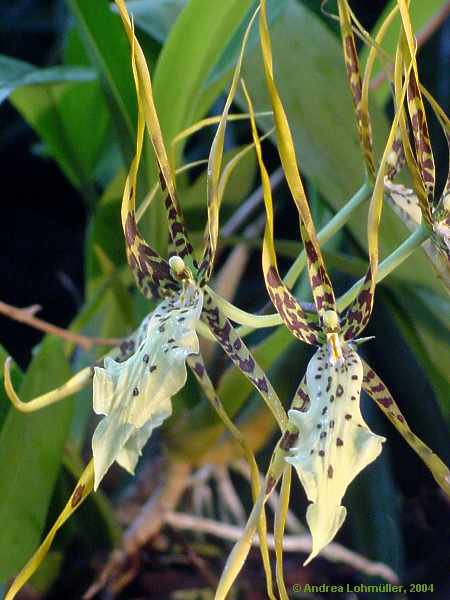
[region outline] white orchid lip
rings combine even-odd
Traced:
[[[363,368],[360,356],[347,344],[338,347],[341,352],[339,360],[335,361],[335,350],[327,345],[318,349],[308,365],[306,376],[306,385],[310,403],[307,411],[290,410],[288,414],[291,422],[300,432],[296,447],[291,449],[292,455],[285,459],[295,467],[310,503],[308,507],[306,517],[313,541],[312,551],[305,564],[311,560],[333,539],[345,520],[346,511],[341,502],[348,486],[358,473],[380,455],[384,438],[371,433],[360,412],[360,397],[363,375]]]
[[[171,397],[183,387],[186,381],[186,360],[189,355],[199,353],[199,343],[195,328],[203,308],[203,292],[194,286],[189,286],[175,296],[160,303],[150,317],[143,322],[142,335],[135,353],[126,361],[119,363],[107,357],[104,368],[95,367],[93,387],[94,393],[94,411],[105,416],[99,423],[92,438],[95,478],[94,489],[97,489],[106,472],[115,461],[132,474],[144,446],[154,429],[160,426],[172,413]]]

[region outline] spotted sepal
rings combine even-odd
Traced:
[[[447,142],[448,157],[447,176],[441,196],[433,213],[433,240],[437,246],[446,257],[446,262],[450,264],[450,120],[441,107],[432,96],[425,88],[421,87],[422,92],[430,104],[436,116],[440,123]]]
[[[121,216],[125,242],[127,259],[140,291],[147,297],[164,297],[179,288],[179,284],[172,275],[168,263],[145,242],[138,228],[136,218],[136,195],[137,177],[142,151],[145,126],[142,103],[138,91],[138,117],[135,155],[130,166],[129,172],[125,182],[121,211]],[[135,53],[132,54],[133,68],[135,63]]]
[[[313,540],[312,551],[305,564],[314,558],[333,539],[345,520],[347,510],[340,504],[347,488],[360,471],[377,458],[381,451],[384,438],[373,434],[363,420],[360,410],[360,397],[363,375],[362,363],[356,352],[346,345],[342,348],[342,356],[336,361],[331,351],[325,345],[318,349],[308,365],[306,376],[306,384],[310,405],[307,411],[290,410],[288,414],[290,422],[299,430],[298,444],[286,459],[296,469],[309,501],[306,518]]]
[[[277,420],[280,424],[285,422],[285,412],[276,393],[266,375],[258,364],[245,344],[235,331],[230,322],[221,311],[211,296],[205,290],[205,298],[202,316],[202,319],[207,325],[220,345],[231,360],[240,371],[245,375],[260,394],[265,401]]]
[[[317,238],[316,231],[307,199],[300,174],[293,138],[284,107],[274,79],[271,43],[267,18],[266,1],[260,0],[260,39],[265,75],[273,112],[279,156],[287,182],[301,221],[307,232],[309,240],[319,260],[323,263],[320,247]]]
[[[347,0],[338,0],[339,17],[342,43],[346,68],[347,76],[355,110],[356,122],[357,129],[361,148],[363,152],[365,163],[368,174],[371,179],[375,181],[375,166],[373,150],[372,133],[369,113],[367,108],[362,101],[362,85],[358,59],[348,4]]]
[[[159,172],[161,189],[165,195],[165,205],[167,212],[171,242],[177,253],[181,258],[192,257],[192,247],[189,241],[185,226],[184,219],[177,199],[175,181],[165,146],[154,101],[151,80],[144,54],[135,35],[134,30],[124,0],[115,0],[132,50],[132,64],[139,109],[142,111],[155,153]]]
[[[407,92],[408,108],[416,153],[418,166],[420,170],[422,181],[428,195],[429,201],[432,202],[434,196],[435,178],[435,170],[434,161],[426,118],[425,110],[416,76],[416,72],[412,69],[410,75]]]
[[[92,439],[95,473],[95,490],[114,460],[132,474],[143,447],[154,429],[160,426],[172,413],[171,397],[184,386],[186,379],[186,360],[189,355],[198,353],[199,348],[198,339],[195,329],[202,310],[203,294],[199,288],[191,285],[173,298],[165,300],[157,306],[147,323],[144,338],[133,355],[124,362],[119,363],[110,358],[105,359],[104,368],[95,367],[93,387],[93,407],[97,414],[105,415],[96,428]]]
[[[403,145],[401,131],[399,127],[398,127],[396,132],[391,151],[388,156],[386,163],[386,177],[391,183],[397,175],[405,165],[406,161]]]
[[[405,0],[398,0],[398,4],[402,22],[403,34],[403,43],[406,69],[411,65],[412,67],[406,76],[408,80],[407,97],[407,104],[416,151],[418,166],[420,171],[422,182],[427,192],[430,205],[434,196],[435,178],[435,170],[434,161],[426,118],[425,110],[420,89],[420,85],[416,57],[417,48],[410,17],[408,5],[409,3]]]
[[[371,267],[369,267],[362,286],[356,298],[348,308],[341,320],[342,325],[341,330],[341,334],[344,340],[349,341],[356,338],[365,328],[370,318],[372,311],[374,299],[375,285],[375,281],[373,276]]]
[[[300,224],[302,237],[304,244],[307,261],[307,268],[312,292],[317,312],[321,318],[322,328],[324,324],[323,318],[325,313],[329,311],[337,312],[334,291],[319,248],[313,243],[303,223]]]
[[[364,375],[363,382],[363,389],[378,406],[410,446],[426,465],[441,488],[450,496],[450,470],[436,454],[421,440],[413,433],[387,387],[380,378],[367,363],[363,362]]]
[[[263,241],[262,262],[263,273],[267,290],[273,304],[288,328],[296,337],[309,344],[319,344],[321,333],[319,326],[317,315],[312,313],[306,313],[281,279],[278,269],[274,241],[274,219],[272,194],[269,176],[263,160],[260,139],[257,131],[253,106],[251,99],[244,84],[244,90],[251,120],[252,134],[260,170],[266,214],[266,222]]]
[[[295,393],[291,404],[291,408],[301,412],[306,412],[310,407],[311,400],[309,396],[308,389],[306,382],[306,373],[300,383]]]

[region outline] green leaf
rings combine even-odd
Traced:
[[[2,458],[0,462],[0,517],[2,524],[2,541],[0,551],[0,580],[4,580],[16,574],[37,547],[45,522],[48,507],[59,469],[66,437],[72,416],[73,408],[70,400],[66,400],[61,403],[30,414],[23,414],[14,410],[9,411],[0,435],[0,451]],[[30,399],[61,384],[70,376],[71,372],[64,355],[61,342],[56,339],[46,338],[33,360],[18,393],[22,399]]]
[[[258,6],[260,0],[254,1],[243,21],[230,40],[222,55],[214,67],[208,79],[207,84],[209,86],[213,84],[231,70],[238,57],[240,50],[247,23]],[[273,24],[281,14],[287,4],[287,0],[272,0],[267,8],[267,17],[269,25]],[[247,44],[247,51],[249,51],[259,44],[259,34],[258,27],[255,25],[250,32]]]
[[[136,115],[136,105],[135,90],[130,67],[131,62],[129,49],[125,34],[121,26],[118,16],[111,13],[107,0],[98,0],[94,3],[90,0],[66,0],[68,7],[74,16],[87,53],[96,69],[99,75],[113,119],[113,123],[117,131],[126,162],[131,161],[134,146]]]
[[[38,68],[30,64],[4,55],[0,55],[0,103],[4,101],[13,91],[24,86],[37,86],[78,82],[88,82],[96,79],[95,71],[87,67],[71,66],[58,66],[46,68]]]
[[[11,96],[12,103],[45,143],[51,155],[58,163],[72,184],[82,192],[88,204],[94,204],[96,196],[92,180],[92,175],[102,148],[108,124],[108,114],[101,110],[101,99],[98,94],[97,82],[80,84],[36,86],[17,89]]]
[[[3,366],[4,363],[9,354],[1,345],[0,347],[0,364],[1,368],[0,377],[0,432],[12,405],[6,395],[4,387]],[[11,371],[11,376],[14,387],[18,389],[23,377],[22,373],[17,365],[14,364]]]

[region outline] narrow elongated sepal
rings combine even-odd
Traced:
[[[5,600],[13,600],[16,595],[33,575],[39,567],[47,555],[53,542],[54,538],[58,531],[68,519],[78,508],[91,492],[93,487],[94,473],[92,459],[83,471],[70,498],[45,538],[39,547],[17,576],[5,596]]]
[[[126,361],[119,363],[107,357],[104,368],[95,367],[94,384],[94,412],[105,415],[98,425],[92,439],[95,473],[95,490],[114,460],[132,474],[143,447],[151,434],[172,412],[171,397],[183,387],[186,381],[186,360],[189,355],[198,353],[199,347],[195,326],[200,317],[203,304],[203,294],[198,288],[191,286],[183,292],[174,297],[159,304],[149,320],[145,337],[133,355]]]
[[[155,105],[150,75],[144,54],[134,33],[133,27],[124,0],[115,0],[132,50],[132,63],[138,101],[139,111],[142,111],[154,150],[158,166],[161,188],[165,196],[165,204],[167,211],[170,238],[173,245],[176,249],[178,255],[184,258],[192,256],[192,247],[189,241],[185,226],[184,219],[177,198],[175,180],[167,153]]]
[[[360,411],[360,396],[363,377],[363,366],[357,353],[348,346],[343,347],[341,357],[336,360],[326,345],[317,350],[308,366],[306,376],[306,387],[310,403],[307,411],[290,410],[288,414],[290,422],[299,429],[298,445],[286,460],[295,467],[310,503],[306,516],[313,540],[312,551],[306,562],[310,561],[333,539],[345,520],[347,510],[341,504],[346,489],[360,471],[377,458],[381,451],[383,438],[372,433],[364,421]]]
[[[318,314],[322,319],[324,312],[329,310],[336,311],[333,290],[325,266],[308,202],[306,196],[299,170],[292,133],[287,118],[274,78],[272,53],[270,36],[267,18],[266,1],[260,0],[260,38],[263,62],[268,90],[274,116],[274,120],[278,150],[286,179],[302,224],[302,234],[308,261],[308,270]],[[316,301],[319,294],[322,301]]]
[[[368,108],[362,100],[362,85],[360,73],[358,57],[353,33],[350,13],[347,0],[338,0],[338,4],[341,35],[348,82],[352,96],[355,111],[356,123],[361,148],[363,152],[367,171],[370,178],[374,181],[376,172],[373,152],[372,135],[370,119]]]
[[[295,336],[308,343],[315,344],[319,342],[319,330],[317,316],[313,314],[309,317],[284,283],[279,274],[274,242],[274,220],[272,194],[269,176],[263,160],[261,145],[256,126],[255,116],[252,102],[244,83],[243,87],[248,106],[251,120],[252,134],[261,175],[266,216],[266,224],[264,233],[262,257],[262,267],[267,290],[272,302],[286,325]]]
[[[230,322],[221,311],[213,299],[211,295],[205,292],[205,304],[202,316],[202,320],[206,323],[220,345],[231,360],[242,373],[249,380],[259,393],[264,400],[274,416],[282,430],[287,422],[287,417],[282,404],[265,373],[258,364],[245,344],[233,328]]]
[[[364,391],[370,396],[405,440],[427,466],[436,481],[445,493],[450,497],[450,470],[445,464],[410,428],[403,415],[388,389],[380,378],[367,363],[363,362],[364,373],[363,386]]]

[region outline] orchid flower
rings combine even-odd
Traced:
[[[354,84],[359,75],[350,65],[358,65],[354,46],[350,15],[357,27],[362,29],[345,1],[339,4],[343,42],[346,57],[347,71],[352,73],[350,84],[357,114],[359,107],[367,108],[369,78],[375,57],[381,49],[380,44],[396,13],[400,12],[402,27],[401,36],[396,52],[394,71],[395,104],[401,111],[398,127],[387,162],[384,185],[386,197],[394,210],[412,233],[423,230],[423,247],[438,275],[446,287],[450,290],[450,120],[431,94],[420,84],[416,56],[416,46],[406,0],[398,0],[397,4],[385,20],[373,43],[365,32],[369,42],[372,46],[367,62],[366,73],[362,87]],[[436,198],[434,160],[428,128],[423,96],[427,100],[439,122],[446,138],[449,151],[449,171],[441,195]],[[406,163],[412,178],[412,188],[393,181]],[[400,99],[403,79],[407,80],[406,111],[403,107],[404,101]],[[367,140],[363,147],[369,156],[373,156],[370,144]],[[413,147],[410,143],[410,130],[412,131]],[[370,121],[364,119],[366,127],[370,127]]]
[[[93,407],[95,412],[103,416],[96,428],[92,439],[93,458],[84,471],[67,505],[39,548],[15,580],[6,597],[10,600],[31,576],[45,556],[57,531],[92,490],[96,490],[114,461],[133,474],[142,449],[155,428],[160,426],[172,413],[171,398],[184,386],[187,377],[186,364],[190,367],[217,412],[249,458],[254,477],[253,492],[256,497],[259,491],[259,476],[254,456],[227,415],[215,393],[200,353],[197,329],[216,340],[234,364],[248,378],[267,404],[282,431],[287,423],[286,413],[269,381],[219,306],[220,298],[206,287],[212,273],[219,231],[219,212],[224,184],[220,178],[226,125],[229,111],[237,87],[246,41],[254,18],[250,21],[245,34],[230,89],[209,155],[207,195],[208,220],[203,251],[199,261],[195,258],[178,201],[175,182],[156,112],[150,76],[143,52],[135,36],[132,23],[123,0],[115,0],[131,47],[132,65],[138,104],[136,151],[125,183],[121,213],[127,259],[139,289],[146,298],[160,298],[160,303],[144,320],[137,332],[118,349],[112,351],[101,364],[83,370],[61,388],[27,403],[21,402],[13,388],[10,376],[10,360],[5,365],[6,391],[16,407],[29,412],[56,402],[82,388],[93,378]],[[165,196],[169,233],[170,256],[166,261],[143,238],[138,228],[135,205],[138,172],[146,127],[154,150],[159,172],[160,186]],[[264,538],[264,523],[261,519],[261,548],[265,565],[269,565],[267,548]]]
[[[382,381],[357,353],[358,338],[368,323],[372,310],[378,264],[378,241],[377,232],[381,214],[385,173],[400,118],[400,111],[396,114],[377,175],[369,212],[368,233],[370,264],[359,294],[345,312],[339,314],[332,285],[325,266],[298,168],[292,136],[284,109],[274,80],[270,39],[266,15],[266,1],[261,0],[260,33],[265,74],[275,120],[278,149],[288,184],[299,214],[301,232],[306,252],[309,278],[317,313],[307,313],[285,285],[279,274],[274,247],[272,196],[254,119],[252,123],[253,135],[262,178],[267,219],[264,237],[262,262],[265,281],[270,298],[285,324],[298,339],[317,347],[297,392],[293,407],[288,413],[290,422],[299,433],[297,444],[291,447],[287,462],[295,467],[310,503],[305,516],[314,541],[308,563],[334,538],[345,519],[346,510],[341,503],[347,487],[360,471],[377,458],[381,451],[384,439],[370,431],[360,412],[360,398],[362,389],[373,399],[431,470],[438,484],[450,495],[450,472],[436,455],[412,433],[399,409]],[[355,103],[368,172],[373,172],[369,114],[361,112],[361,105]],[[355,90],[360,84],[355,76],[356,51],[348,54],[352,65],[348,72]],[[339,2],[341,14],[345,14],[347,2]],[[254,112],[247,94],[249,113]],[[351,28],[346,30],[346,36],[352,36]],[[347,40],[343,47],[353,47]]]

